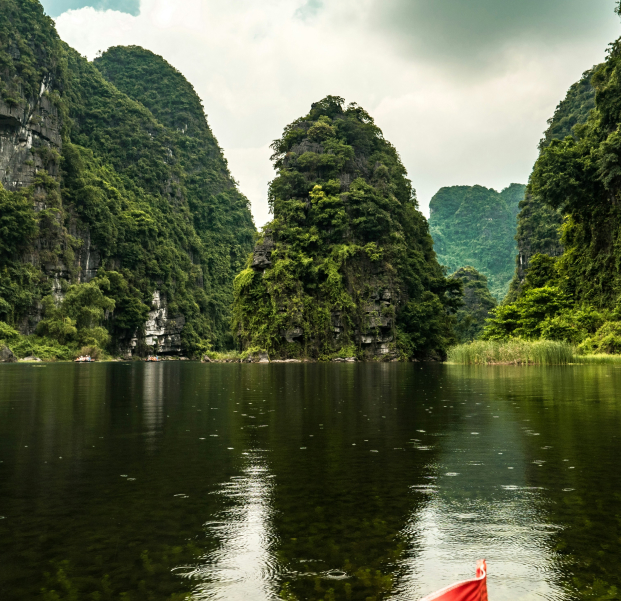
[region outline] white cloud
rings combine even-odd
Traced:
[[[503,68],[469,70],[469,77],[423,58],[400,52],[387,33],[374,33],[368,20],[376,9],[374,0],[335,0],[331,2],[296,0],[142,0],[140,16],[88,8],[66,12],[56,20],[61,38],[92,59],[98,50],[115,45],[139,44],[161,55],[186,76],[203,100],[211,126],[244,193],[250,198],[256,222],[260,227],[267,219],[267,182],[274,176],[269,161],[269,143],[280,135],[284,126],[308,111],[311,103],[329,94],[340,95],[365,107],[400,153],[416,189],[424,212],[432,195],[443,185],[478,184],[499,188],[527,180],[546,121],[571,83],[577,80],[583,71],[604,58],[606,45],[616,36],[617,19],[613,12],[592,35],[546,46],[545,40],[504,42],[499,58]]]

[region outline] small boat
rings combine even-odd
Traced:
[[[149,356],[144,360],[147,362],[159,362],[162,360],[158,357],[160,356]]]
[[[487,573],[487,568],[485,560],[480,560],[477,564],[476,577],[473,579],[455,583],[425,597],[419,601],[488,601],[486,581]]]
[[[94,362],[94,361],[90,355],[85,355],[87,356],[81,356],[75,359],[74,362],[78,362],[82,363],[89,362]]]

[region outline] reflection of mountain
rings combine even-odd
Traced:
[[[409,485],[425,483],[428,462],[434,460],[434,444],[420,451],[407,448],[409,439],[418,436],[416,429],[426,429],[430,419],[418,401],[438,392],[438,382],[408,365],[379,364],[359,366],[317,365],[284,370],[275,385],[279,390],[290,386],[288,398],[274,413],[275,428],[271,433],[271,464],[275,478],[273,523],[278,542],[278,555],[283,572],[281,592],[299,600],[321,599],[352,600],[381,599],[392,589],[397,563],[406,546],[400,534],[411,515],[420,510],[426,501],[413,496]]]
[[[494,601],[548,598],[552,601],[614,599],[621,587],[618,563],[621,476],[617,466],[621,443],[621,408],[615,394],[621,386],[621,370],[612,367],[488,368],[416,364],[208,365],[182,363],[154,365],[137,364],[49,365],[43,369],[20,364],[0,369],[0,478],[0,526],[0,599],[10,601],[38,598],[43,587],[64,591],[59,578],[49,584],[42,574],[59,570],[49,562],[68,560],[70,584],[78,590],[73,598],[88,599],[111,588],[113,598],[165,599],[194,587],[198,599],[226,601],[272,600],[288,589],[287,601],[364,601],[368,598],[412,601],[454,579],[472,576],[476,559],[485,554],[490,566],[490,598]]]
[[[208,537],[219,541],[215,550],[211,552],[189,576],[201,582],[194,590],[194,597],[198,600],[243,601],[261,601],[275,598],[276,559],[273,554],[274,538],[271,523],[272,478],[263,452],[246,452],[247,458],[240,475],[231,477],[230,481],[222,484],[220,492],[229,506],[206,525]]]
[[[539,433],[538,437],[524,436],[525,451],[533,458],[546,460],[541,466],[531,461],[528,466],[527,478],[530,485],[545,488],[548,521],[559,526],[554,537],[554,550],[562,560],[562,568],[556,578],[574,599],[616,599],[621,591],[621,572],[619,568],[619,552],[621,537],[621,475],[618,464],[621,423],[621,408],[618,391],[621,385],[621,370],[611,367],[582,367],[540,369],[520,385],[528,399],[520,403],[530,426],[530,431]]]

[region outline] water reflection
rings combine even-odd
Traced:
[[[265,450],[245,452],[244,465],[240,475],[231,477],[230,481],[224,483],[216,493],[222,496],[229,507],[216,516],[216,520],[208,522],[206,526],[207,535],[218,542],[215,550],[200,560],[201,567],[184,573],[188,577],[202,582],[194,588],[194,596],[196,600],[259,601],[275,598],[277,563],[274,553],[275,537],[271,523],[272,511],[270,504],[273,491],[273,480],[269,470]]]
[[[180,599],[193,590],[196,600],[240,601],[285,598],[289,601],[411,601],[453,580],[472,576],[476,559],[485,556],[490,566],[490,601],[616,599],[621,586],[617,559],[621,534],[621,474],[616,463],[621,449],[621,371],[612,367],[578,368],[460,368],[438,365],[204,365],[190,363],[51,365],[36,369],[26,365],[0,366],[0,516],[0,599],[10,601],[35,598],[47,587],[49,599]]]
[[[427,501],[423,509],[413,515],[402,535],[408,542],[408,549],[401,563],[402,575],[391,598],[405,601],[418,598],[452,582],[472,578],[476,559],[487,558],[490,567],[489,588],[490,598],[496,601],[516,601],[540,598],[561,600],[567,597],[553,579],[560,566],[560,560],[552,549],[558,526],[549,523],[545,489],[529,485],[527,476],[529,459],[522,451],[520,425],[515,422],[502,401],[493,401],[480,397],[481,403],[465,403],[463,416],[471,418],[460,427],[445,432],[430,485],[415,488],[415,494],[425,494]]]
[[[143,390],[142,394],[144,434],[145,437],[147,450],[151,452],[155,451],[157,447],[157,437],[161,433],[164,417],[164,393],[165,389],[164,370],[165,366],[161,364],[148,364],[144,366],[142,374],[143,378]]]

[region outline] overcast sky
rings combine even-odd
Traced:
[[[48,13],[56,19],[60,37],[90,59],[110,46],[136,44],[160,54],[187,77],[202,99],[209,122],[244,193],[250,198],[257,227],[269,220],[266,197],[267,183],[272,177],[269,145],[289,122],[306,113],[312,103],[331,93],[364,106],[400,153],[426,215],[430,198],[441,186],[480,184],[500,190],[513,182],[526,183],[537,153],[537,144],[549,118],[571,84],[587,69],[604,59],[607,45],[621,35],[621,25],[614,11],[615,0],[41,0]]]

